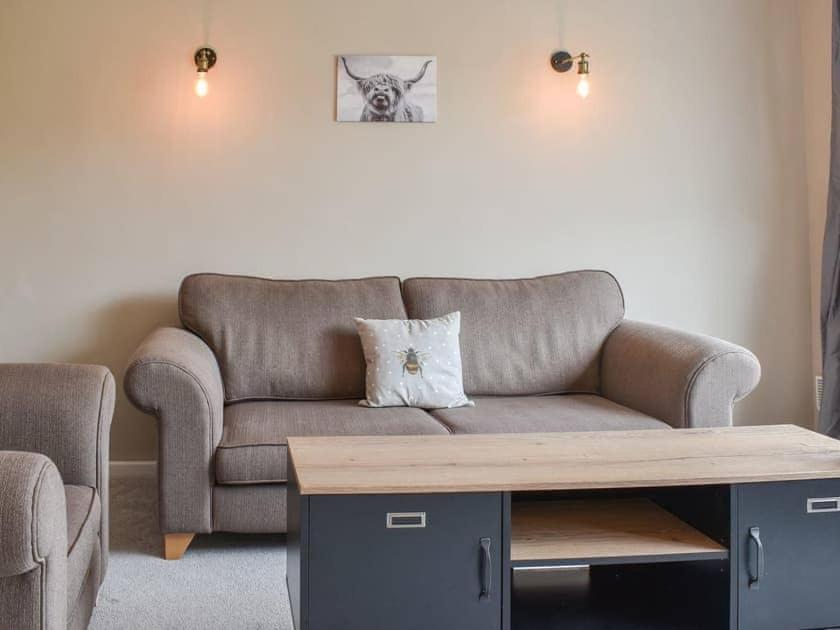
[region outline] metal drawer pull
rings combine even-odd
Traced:
[[[825,497],[823,498],[808,498],[806,504],[806,509],[807,513],[840,512],[840,497]]]
[[[491,546],[491,538],[480,538],[480,547],[482,552],[481,557],[481,589],[479,597],[480,600],[485,600],[490,598],[492,583],[492,558],[490,550]]]
[[[760,527],[750,527],[749,532],[750,542],[755,546],[756,552],[756,571],[754,575],[751,570],[752,562],[749,563],[748,572],[750,573],[748,587],[756,591],[759,587],[759,580],[764,577],[765,571],[765,558],[764,547],[760,538]]]
[[[405,512],[403,513],[387,513],[386,526],[388,529],[407,528],[426,528],[426,512]]]

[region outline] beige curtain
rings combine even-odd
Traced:
[[[832,115],[831,148],[828,206],[823,249],[822,272],[821,322],[824,390],[819,422],[820,431],[840,439],[840,21],[840,0],[833,0],[832,63]]]

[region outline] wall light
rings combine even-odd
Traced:
[[[194,59],[197,70],[197,77],[195,85],[195,92],[200,97],[204,97],[208,92],[207,72],[215,65],[217,58],[216,54],[213,49],[206,47],[202,47],[195,52]]]
[[[577,87],[577,93],[581,98],[585,98],[590,94],[589,75],[589,54],[584,52],[574,56],[565,51],[558,51],[553,54],[551,58],[551,64],[555,71],[564,73],[572,69],[577,60],[579,80]]]

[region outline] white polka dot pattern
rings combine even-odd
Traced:
[[[377,320],[356,318],[355,322],[360,335],[366,363],[366,399],[359,404],[372,407],[407,406],[429,409],[472,406],[463,389],[462,365],[459,341],[460,327],[460,312],[454,312],[439,318],[426,320]]]

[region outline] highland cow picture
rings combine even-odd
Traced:
[[[437,58],[432,56],[382,56],[342,55],[337,58],[337,120],[349,122],[435,122],[437,118]]]

